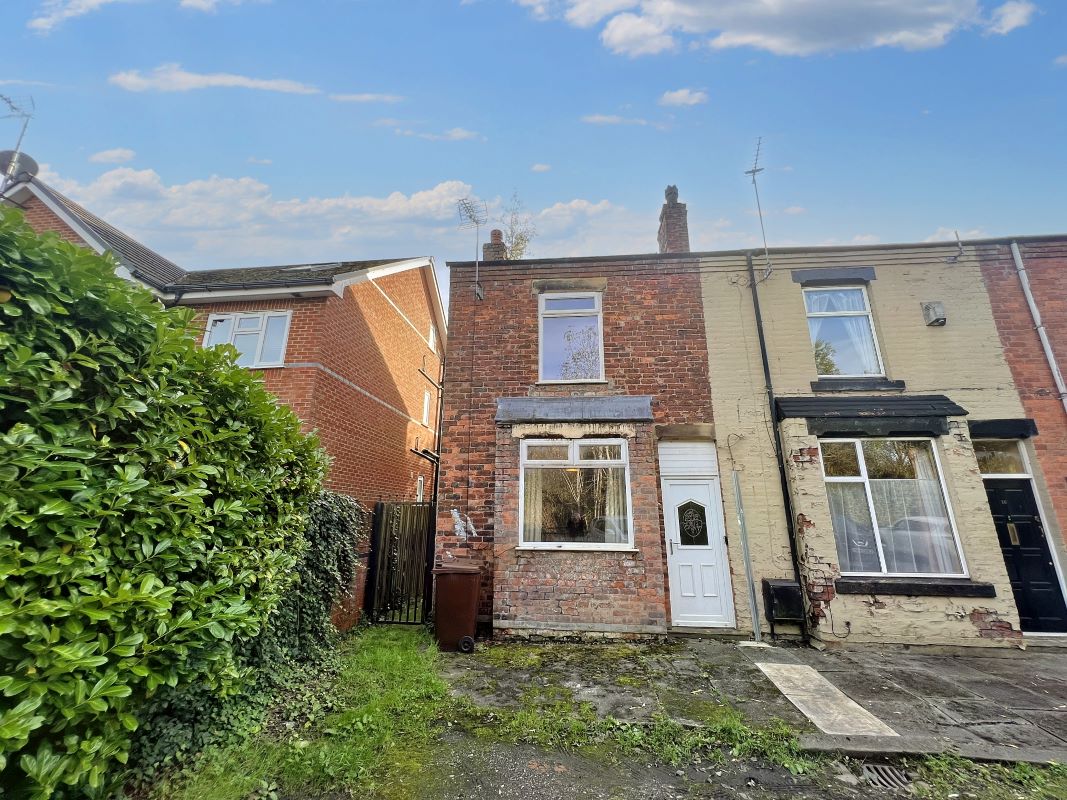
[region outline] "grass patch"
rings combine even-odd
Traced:
[[[331,690],[331,712],[309,726],[272,725],[268,732],[239,746],[208,752],[195,766],[163,785],[153,796],[157,800],[239,800],[277,796],[316,796],[345,790],[387,798],[411,797],[410,787],[426,780],[421,774],[426,753],[449,704],[447,688],[436,671],[437,652],[425,631],[396,627],[371,628],[341,643],[340,668]]]
[[[915,764],[922,784],[919,791],[921,797],[935,799],[963,797],[981,800],[1002,800],[1006,798],[1044,798],[1048,800],[1067,800],[1067,767],[1057,764],[1046,765],[982,763],[948,754],[928,757]]]

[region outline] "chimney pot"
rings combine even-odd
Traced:
[[[665,191],[665,202],[661,211],[658,237],[659,253],[686,253],[690,252],[686,204],[678,202],[678,190],[676,185],[669,185]]]
[[[491,239],[491,243],[496,244],[503,243],[503,232],[499,229],[493,229],[490,234]]]

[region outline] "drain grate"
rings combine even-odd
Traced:
[[[863,764],[861,777],[870,785],[878,788],[895,789],[904,789],[909,787],[911,782],[904,771],[895,766],[880,764]]]

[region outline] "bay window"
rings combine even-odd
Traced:
[[[842,574],[916,576],[966,576],[957,536],[949,511],[933,442],[927,439],[820,440],[821,457],[840,567]]]
[[[817,373],[821,377],[877,377],[885,374],[873,326],[867,290],[861,286],[811,289],[803,289],[810,337],[814,351]]]
[[[627,443],[625,439],[529,440],[521,442],[520,467],[520,545],[529,548],[579,549],[631,549],[633,540],[631,504],[629,486]]]

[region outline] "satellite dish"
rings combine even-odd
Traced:
[[[14,173],[11,177],[17,182],[28,180],[38,174],[39,166],[35,160],[25,153],[18,153],[12,150],[0,151],[0,175],[8,176],[13,160],[17,157]]]

